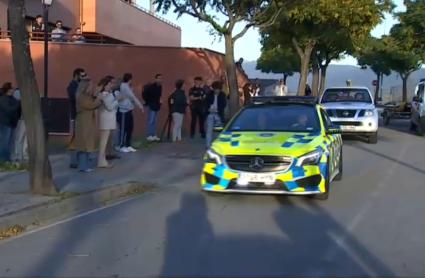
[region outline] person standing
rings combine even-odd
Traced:
[[[21,110],[19,101],[14,98],[12,84],[13,83],[7,82],[0,89],[0,161],[10,161],[11,157],[11,152],[13,141],[13,132],[16,127],[20,117],[20,110]]]
[[[100,133],[99,153],[98,160],[98,168],[111,168],[113,165],[109,164],[106,158],[106,150],[108,142],[110,139],[110,135],[112,131],[116,129],[116,114],[118,106],[118,100],[114,96],[112,90],[112,84],[113,79],[109,76],[104,78],[100,81],[98,85],[100,90],[100,94],[102,102],[102,104],[99,108],[99,112],[98,114],[99,118],[98,121]]]
[[[306,85],[305,92],[305,96],[311,96],[312,92],[310,85],[307,83]]]
[[[13,138],[13,147],[11,157],[11,161],[21,164],[27,162],[29,158],[28,155],[28,143],[27,138],[26,129],[23,117],[21,112],[20,120],[19,118],[17,125],[14,131]],[[13,94],[14,98],[21,104],[21,93],[19,89],[20,88],[16,88]]]
[[[120,86],[120,95],[122,96],[122,100],[119,103],[117,119],[120,124],[120,152],[126,153],[133,152],[138,151],[131,146],[134,124],[133,112],[135,105],[144,112],[143,106],[134,94],[132,87],[133,74],[129,73],[125,73],[122,79],[122,82]]]
[[[75,43],[86,43],[86,39],[85,38],[82,34],[82,31],[80,27],[77,27],[74,32],[74,33],[71,38],[71,41]]]
[[[197,123],[199,126],[199,131],[202,138],[205,138],[205,127],[204,129],[205,121],[205,99],[207,91],[206,90],[202,83],[203,82],[202,77],[195,77],[194,82],[194,86],[190,90],[189,94],[191,113],[191,124],[190,137],[194,139]]]
[[[215,81],[212,85],[212,91],[208,94],[206,98],[206,102],[207,110],[208,114],[206,122],[206,144],[208,149],[212,143],[214,127],[217,126],[223,125],[225,121],[224,114],[227,103],[227,99],[226,94],[222,91],[223,86],[220,81]]]
[[[94,89],[90,80],[83,80],[79,82],[76,98],[76,105],[77,109],[76,122],[76,128],[75,132],[76,136],[75,140],[78,160],[78,168],[80,172],[92,172],[93,170],[90,164],[90,154],[96,150],[96,133],[97,129],[96,120],[96,112],[102,103],[101,93],[100,95],[97,90]]]
[[[119,151],[120,145],[120,124],[116,116],[116,124],[117,128],[115,130],[111,131],[110,138],[107,145],[106,152],[106,159],[109,160],[120,159],[121,157],[115,151]],[[120,93],[121,78],[115,78],[111,76],[110,76],[113,81],[112,90],[112,94],[114,97],[118,102],[118,103],[126,97],[121,96]],[[117,109],[116,114],[118,114],[118,106]]]
[[[157,119],[161,106],[162,86],[162,82],[163,76],[159,73],[155,75],[155,81],[144,86],[142,94],[143,100],[145,101],[145,105],[149,108],[147,128],[147,140],[151,142],[156,141],[160,141],[160,138],[156,135],[157,129]]]
[[[32,25],[32,39],[35,40],[43,40],[44,36],[44,30],[45,26],[43,17],[41,15],[37,15]]]
[[[70,150],[70,168],[78,168],[77,154],[75,150],[74,144],[75,136],[75,130],[76,108],[76,95],[79,83],[84,78],[86,78],[86,74],[84,69],[80,68],[76,68],[73,72],[73,78],[69,84],[67,88],[68,99],[69,103],[69,109],[70,113],[69,117],[70,121],[70,132],[71,138],[68,149]]]
[[[188,105],[187,100],[183,86],[185,81],[180,79],[176,81],[175,86],[176,90],[172,94],[170,97],[171,110],[173,121],[173,125],[172,138],[173,142],[180,141],[182,140],[182,128],[183,120],[187,105]]]
[[[66,38],[67,32],[63,29],[63,25],[62,21],[58,20],[56,23],[56,28],[52,30],[52,34],[51,35],[52,41],[57,42],[66,42]]]
[[[278,84],[275,89],[275,95],[278,96],[287,96],[288,94],[288,89],[283,79],[281,79]]]

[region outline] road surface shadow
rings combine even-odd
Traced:
[[[216,235],[208,217],[208,209],[204,195],[197,193],[186,193],[182,195],[180,209],[168,217],[166,243],[162,276],[198,277],[203,276],[251,276],[260,277],[285,275],[290,277],[309,276],[320,276],[324,277],[339,276],[356,276],[361,277],[377,275],[386,276],[393,276],[391,271],[348,232],[333,219],[327,212],[310,200],[309,209],[301,208],[292,203],[290,199],[279,197],[280,208],[272,214],[283,236],[272,236],[266,235],[266,226],[264,234],[249,234],[249,231],[243,231],[239,234]],[[249,217],[249,215],[240,215],[240,217]]]
[[[424,168],[420,168],[400,160],[387,155],[382,153],[360,145],[352,145],[353,148],[358,148],[356,149],[362,150],[369,153],[374,155],[385,159],[403,166],[415,171],[421,174],[425,175],[425,170]]]

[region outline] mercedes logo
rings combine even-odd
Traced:
[[[351,114],[347,111],[344,111],[343,114],[346,118],[348,116]]]
[[[259,157],[256,157],[252,159],[251,158],[250,165],[249,167],[254,170],[260,170],[264,168],[264,160]]]

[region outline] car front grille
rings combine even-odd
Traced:
[[[354,121],[345,122],[341,121],[337,121],[333,122],[333,123],[340,126],[362,126],[363,124],[362,122]]]
[[[354,118],[357,112],[357,110],[349,109],[337,109],[333,110],[329,110],[327,111],[328,113],[331,117],[346,118]]]
[[[236,155],[232,156],[226,156],[225,159],[227,165],[230,168],[237,171],[252,172],[271,172],[284,171],[288,169],[291,165],[293,161],[292,157],[285,156],[265,156],[243,155]]]

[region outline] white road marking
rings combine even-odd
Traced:
[[[13,241],[17,239],[25,237],[35,233],[37,233],[62,224],[87,216],[94,213],[114,207],[118,206],[124,203],[129,202],[138,198],[140,198],[144,195],[139,195],[126,199],[122,200],[112,204],[94,209],[74,216],[48,225],[28,231],[14,237],[0,241],[0,245]]]

